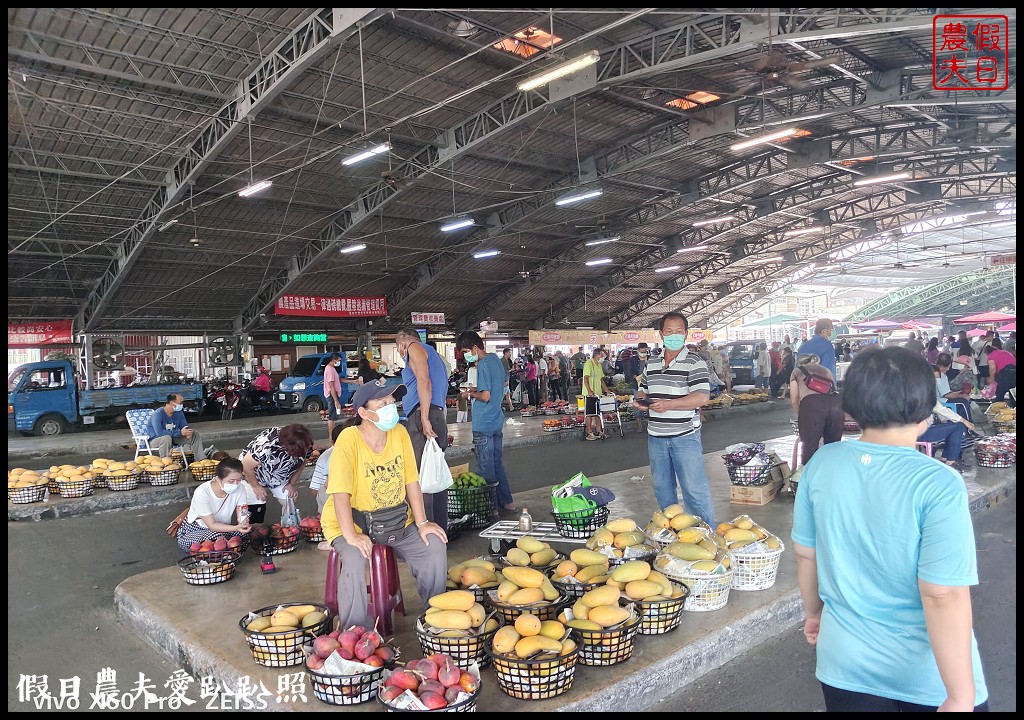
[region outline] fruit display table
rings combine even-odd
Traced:
[[[566,538],[558,532],[554,522],[533,522],[533,529],[529,532],[524,532],[519,529],[518,521],[507,521],[498,521],[480,532],[478,536],[491,540],[492,551],[498,552],[498,540],[515,540],[525,536],[529,536],[543,541],[582,544],[586,543],[586,538]]]

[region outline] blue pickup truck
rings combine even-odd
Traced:
[[[324,395],[324,373],[329,359],[333,353],[321,353],[301,356],[291,371],[281,382],[276,392],[276,402],[279,409],[306,412],[319,412],[327,407]],[[354,355],[350,358],[342,351],[343,368],[347,368],[347,377],[353,378],[358,368],[358,358]],[[356,385],[343,382],[340,397],[342,405],[349,404]],[[401,377],[387,377],[388,385],[401,385]]]
[[[731,371],[733,375],[733,385],[745,385],[753,383],[753,370],[758,348],[763,343],[767,343],[767,340],[740,340],[727,343],[724,345],[729,361]]]
[[[71,362],[63,359],[24,364],[17,367],[8,377],[8,400],[9,432],[19,432],[25,435],[49,436],[63,434],[75,427],[83,427],[106,421],[121,421],[127,410],[143,407],[154,407],[165,402],[169,394],[176,393],[183,397],[186,411],[202,411],[203,389],[201,384],[159,384],[91,390],[79,389],[78,376]]]

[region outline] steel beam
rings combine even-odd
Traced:
[[[954,294],[963,289],[977,290],[982,285],[998,279],[999,283],[1012,282],[1012,268],[981,268],[926,286],[920,285],[910,288],[902,288],[877,299],[845,318],[842,322],[861,322],[881,317],[908,315],[924,304],[934,302],[936,298]]]

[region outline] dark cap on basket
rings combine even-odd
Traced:
[[[572,489],[572,493],[583,496],[600,506],[606,505],[615,500],[615,496],[613,492],[606,488],[594,486],[588,487],[576,487]]]
[[[401,400],[406,393],[407,389],[405,385],[392,386],[388,386],[383,378],[361,385],[353,394],[352,399],[352,404],[353,410],[357,410],[371,400],[385,397],[390,395],[394,397],[396,401]]]

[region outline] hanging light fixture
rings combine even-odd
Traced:
[[[675,252],[682,253],[702,250],[709,247],[708,243],[701,244],[680,248]]]
[[[601,196],[603,194],[603,190],[599,188],[583,192],[578,192],[574,194],[564,196],[556,200],[555,203],[558,206],[564,206]]]
[[[613,262],[613,258],[602,258],[600,259],[591,260],[585,262],[585,265],[590,266],[595,266],[608,264]]]
[[[250,184],[239,191],[237,196],[245,198],[253,195],[272,186],[272,181],[268,180],[254,181],[253,172],[252,149],[251,117],[248,124],[249,138]]]
[[[521,91],[528,91],[549,83],[554,80],[565,76],[597,63],[600,58],[600,53],[594,50],[574,59],[558,65],[540,74],[534,76],[518,84],[517,88]]]
[[[460,218],[453,220],[447,224],[440,227],[440,230],[444,232],[448,232],[475,225],[475,222],[473,218]]]
[[[585,242],[585,247],[591,247],[616,242],[620,240],[620,236],[611,237],[595,240]]]
[[[912,175],[908,172],[900,172],[898,173],[863,177],[853,182],[853,186],[864,186],[883,183],[895,182],[900,180],[909,179]]]
[[[352,165],[367,159],[386,152],[391,149],[391,145],[388,141],[379,145],[364,151],[348,157],[342,160],[342,164],[346,166]]]
[[[734,144],[729,147],[733,151],[739,151],[762,144],[771,142],[795,135],[799,132],[799,128],[794,127],[776,131],[765,135],[745,140]]]
[[[656,273],[661,273],[674,271],[680,269],[681,266],[677,265],[672,265],[654,269]]]
[[[357,244],[355,245],[348,246],[339,250],[339,253],[343,254],[347,254],[357,252],[366,249],[366,244]]]
[[[725,216],[703,220],[692,223],[692,227],[698,227],[721,223],[736,219],[736,216],[732,215]]]
[[[487,250],[474,253],[473,256],[476,259],[482,259],[496,256],[500,254],[500,250]]]

